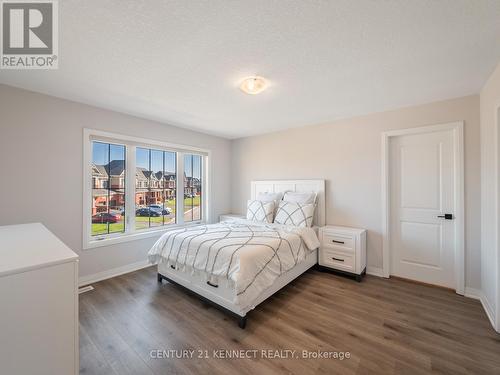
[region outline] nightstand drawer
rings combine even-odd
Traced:
[[[355,270],[355,258],[354,254],[350,254],[345,252],[337,251],[327,248],[323,248],[321,251],[321,260],[320,265],[324,265],[324,266],[336,268],[352,272]]]
[[[323,233],[323,241],[322,245],[329,247],[338,247],[344,250],[349,250],[354,251],[355,247],[355,241],[353,237],[341,235],[337,234]]]

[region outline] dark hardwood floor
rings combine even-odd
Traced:
[[[273,296],[249,314],[249,321],[245,330],[241,330],[234,319],[174,286],[165,282],[158,285],[154,266],[146,269],[94,284],[95,290],[80,295],[80,370],[81,374],[241,374],[421,374],[433,372],[443,374],[500,374],[500,335],[493,330],[479,301],[459,296],[450,291],[393,279],[389,280],[368,276],[361,283],[328,273],[311,270]],[[319,351],[350,352],[350,359],[301,359],[303,349],[312,353]],[[194,358],[152,358],[150,353],[165,355],[168,350],[184,350],[195,349]],[[230,359],[216,358],[214,354],[223,354],[222,350],[242,350],[257,350],[256,356],[251,352],[246,352],[250,359]],[[297,358],[264,358],[261,350],[295,350]]]

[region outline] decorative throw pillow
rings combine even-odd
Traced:
[[[313,220],[315,205],[313,204],[304,204],[293,202],[281,201],[278,207],[274,222],[280,224],[291,225],[299,227],[311,227]]]
[[[273,222],[274,210],[275,205],[274,201],[269,202],[265,202],[257,200],[248,200],[247,205],[247,216],[246,214],[247,219],[252,221],[272,223]]]

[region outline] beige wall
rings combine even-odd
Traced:
[[[234,140],[232,148],[232,207],[234,213],[244,213],[246,200],[250,197],[250,181],[254,179],[295,179],[318,178],[326,180],[327,223],[368,228],[368,264],[370,268],[382,268],[381,205],[381,135],[383,131],[443,123],[461,120],[465,120],[465,143],[466,255],[466,286],[480,289],[480,169],[479,96],[471,96],[463,98],[338,121],[329,124],[309,126],[265,135]]]
[[[485,308],[489,309],[493,320],[497,320],[494,324],[500,331],[500,290],[499,283],[500,263],[498,235],[499,227],[498,214],[499,216],[498,195],[499,184],[498,163],[499,133],[498,112],[500,108],[500,64],[496,69],[483,88],[480,94],[481,136],[481,163],[482,189],[481,193],[482,207],[482,269],[482,291],[487,302]]]
[[[80,276],[86,276],[145,260],[147,252],[156,238],[140,240],[82,251],[82,197],[83,193],[82,166],[83,127],[90,128],[204,148],[212,150],[212,189],[213,217],[230,211],[230,141],[223,139],[65,100],[0,85],[0,225],[33,222],[41,222],[80,255]]]

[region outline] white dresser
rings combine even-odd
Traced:
[[[0,226],[0,374],[39,375],[58,375],[79,374],[78,328],[78,256],[40,223],[5,226]]]
[[[366,230],[362,229],[339,226],[324,226],[319,229],[320,249],[319,248],[318,261],[320,267],[335,270],[355,276],[357,281],[361,281],[362,276],[366,273]]]

